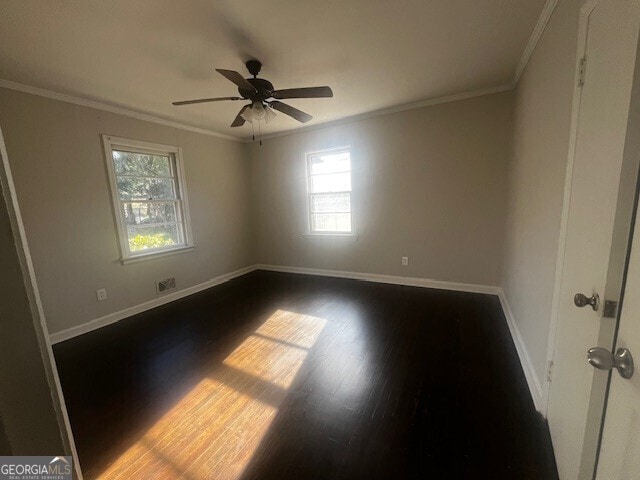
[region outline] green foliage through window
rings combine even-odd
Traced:
[[[114,138],[105,135],[104,139],[111,151],[111,164],[109,168],[112,174],[111,180],[114,191],[114,205],[119,216],[118,229],[123,245],[123,258],[140,254],[153,253],[188,245],[188,233],[186,205],[182,197],[181,172],[179,161],[180,150],[174,147],[133,142],[128,140],[125,145],[116,147]]]
[[[129,238],[129,247],[131,251],[136,251],[148,249],[151,249],[174,245],[175,241],[166,234],[159,233],[157,234],[138,234]]]

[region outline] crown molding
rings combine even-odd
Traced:
[[[509,84],[477,90],[468,91],[441,97],[436,97],[420,101],[382,109],[329,121],[306,127],[278,132],[263,136],[262,140],[267,140],[294,134],[307,132],[345,124],[379,116],[386,115],[408,110],[432,106],[512,90],[516,88],[522,75],[532,56],[538,43],[546,28],[558,3],[558,0],[547,0],[543,8],[520,58],[515,70],[512,82]],[[252,143],[251,139],[244,139],[244,143]]]
[[[262,139],[267,140],[280,137],[322,129],[355,122],[375,117],[392,114],[405,111],[463,100],[508,91],[515,87],[511,84],[507,84],[494,87],[470,91],[444,96],[431,98],[419,101],[386,108],[346,117],[321,123],[306,127],[263,135]],[[250,139],[246,143],[253,143]]]
[[[543,8],[536,24],[526,45],[519,62],[516,67],[513,82],[514,89],[516,87],[525,69],[531,58],[540,39],[546,28],[557,5],[558,0],[547,0],[547,1]]]
[[[250,137],[239,137],[227,135],[217,132],[165,119],[141,112],[75,96],[61,93],[8,80],[0,79],[0,87],[87,107],[105,111],[149,122],[241,143],[254,143]],[[432,98],[373,111],[316,124],[311,126],[279,132],[263,136],[264,140],[350,123],[384,115],[468,99],[481,96],[512,90],[514,85],[508,84],[483,89],[475,90],[444,96]]]
[[[0,88],[4,88],[77,105],[96,109],[125,116],[139,120],[205,135],[241,143],[246,141],[242,138],[223,134],[215,131],[197,127],[166,119],[149,114],[97,101],[57,92],[12,81],[0,79]]]
[[[515,71],[512,83],[498,86],[427,99],[328,121],[305,127],[277,132],[263,136],[263,140],[267,140],[294,134],[307,132],[355,122],[375,117],[426,107],[438,105],[511,90],[515,88],[532,56],[538,43],[548,24],[559,0],[547,0],[522,54]],[[0,88],[5,88],[109,112],[126,116],[140,120],[223,139],[241,143],[253,143],[250,137],[238,137],[166,119],[149,114],[71,95],[65,94],[4,79],[0,79]]]

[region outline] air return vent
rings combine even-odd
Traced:
[[[176,286],[175,277],[171,277],[171,278],[164,279],[156,282],[156,287],[158,295],[159,294],[165,293],[168,291],[175,289]]]

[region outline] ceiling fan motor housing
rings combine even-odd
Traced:
[[[239,87],[238,90],[241,96],[244,98],[250,99],[252,102],[259,101],[261,102],[271,97],[273,92],[274,88],[272,83],[264,79],[254,78],[247,78],[247,82],[254,86],[257,91],[255,92]]]
[[[252,60],[248,60],[245,64],[250,74],[254,76],[254,77],[258,75],[261,69],[262,65],[260,61],[253,59]]]

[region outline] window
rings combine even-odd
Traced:
[[[351,203],[351,161],[349,148],[313,153],[307,155],[310,233],[315,234],[353,234],[352,226]]]
[[[180,251],[192,248],[191,244],[186,194],[182,169],[180,151],[178,147],[153,144],[108,136],[103,136],[117,226],[123,262],[155,254]]]

